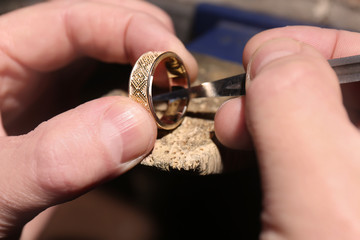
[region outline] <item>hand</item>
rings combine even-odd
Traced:
[[[173,50],[184,59],[191,76],[196,74],[196,62],[176,37],[169,17],[159,9],[145,2],[139,1],[96,0],[90,1],[64,0],[42,3],[0,16],[0,104],[1,108],[0,137],[1,146],[0,151],[0,238],[17,238],[24,224],[48,207],[74,198],[87,191],[102,182],[117,176],[128,170],[136,164],[151,150],[155,140],[157,130],[153,119],[142,107],[126,98],[116,97],[109,97],[91,101],[57,116],[41,124],[28,134],[8,137],[5,130],[17,128],[15,123],[31,121],[28,109],[36,103],[53,103],[43,96],[52,96],[47,92],[57,93],[55,82],[50,79],[58,70],[77,60],[89,57],[106,62],[133,63],[143,53],[149,51]]]
[[[216,133],[219,139],[228,146],[240,148],[254,146],[257,154],[262,178],[263,197],[262,230],[261,239],[358,239],[360,235],[360,187],[360,135],[356,126],[359,122],[359,84],[343,85],[344,105],[342,101],[342,93],[336,76],[326,60],[328,59],[360,54],[360,34],[356,33],[310,27],[287,27],[267,31],[259,34],[249,41],[244,51],[244,61],[249,78],[247,85],[247,94],[245,98],[231,100],[218,111],[215,121]],[[348,114],[343,105],[348,106]]]

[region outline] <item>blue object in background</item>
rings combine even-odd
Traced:
[[[267,29],[292,25],[304,25],[304,23],[297,22],[281,18],[273,17],[267,15],[245,11],[239,9],[211,4],[204,3],[198,5],[196,11],[193,25],[192,40],[187,44],[187,48],[191,51],[209,55],[226,60],[242,63],[242,58],[243,50],[247,41],[256,34]]]
[[[201,36],[192,41],[187,47],[190,51],[210,55],[222,59],[235,62],[242,63],[242,56],[244,47],[248,40],[254,35],[263,30],[258,28],[257,28],[236,23],[224,21],[220,21],[211,29],[207,32]]]

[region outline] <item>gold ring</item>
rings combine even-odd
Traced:
[[[182,121],[185,115],[189,101],[189,97],[173,99],[168,100],[166,110],[161,114],[157,114],[152,98],[153,94],[153,86],[152,86],[154,78],[167,78],[169,85],[169,91],[177,90],[187,88],[189,88],[190,84],[189,78],[183,62],[179,56],[173,52],[168,51],[164,52],[148,52],[144,54],[138,59],[133,68],[130,76],[129,87],[129,97],[144,106],[153,116],[159,128],[169,130],[176,128]]]

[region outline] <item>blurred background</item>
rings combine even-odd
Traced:
[[[89,239],[93,240],[104,239],[146,240],[155,239],[258,239],[260,228],[261,194],[260,181],[254,152],[232,152],[222,147],[221,155],[241,163],[227,166],[225,173],[205,176],[200,176],[192,172],[171,171],[167,172],[144,166],[138,166],[129,172],[74,201],[61,205],[47,222],[46,226],[35,239]],[[225,64],[224,72],[241,68],[241,57],[243,48],[248,39],[255,34],[266,29],[297,24],[303,24],[360,31],[360,0],[184,0],[149,0],[169,13],[173,20],[177,34],[191,52],[197,54],[200,65]],[[110,83],[118,82],[118,74],[129,74],[130,66],[118,70],[119,66],[105,64],[99,69],[103,71],[94,75],[103,77],[108,76]],[[14,9],[40,2],[36,0],[0,0],[0,13],[4,14]],[[98,84],[89,85],[98,90]]]

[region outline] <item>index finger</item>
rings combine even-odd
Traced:
[[[316,49],[327,59],[337,58],[360,54],[360,34],[355,32],[315,27],[307,26],[288,26],[288,27],[272,29],[260,33],[254,36],[247,44],[244,50],[243,60],[245,67],[246,67],[251,57],[258,47],[268,40],[278,38],[291,38],[310,45]]]
[[[115,4],[110,1],[56,1],[39,4],[1,16],[0,21],[0,50],[27,69],[43,72],[55,70],[82,56],[89,56],[106,62],[129,63],[134,63],[141,54],[148,51],[159,51],[170,50],[175,52],[182,57],[191,76],[196,76],[196,63],[194,59],[177,37],[173,33],[172,28],[169,24],[150,14],[146,10],[140,11],[142,3],[145,9],[149,4],[131,1],[126,5]],[[137,5],[131,8],[131,2]]]

